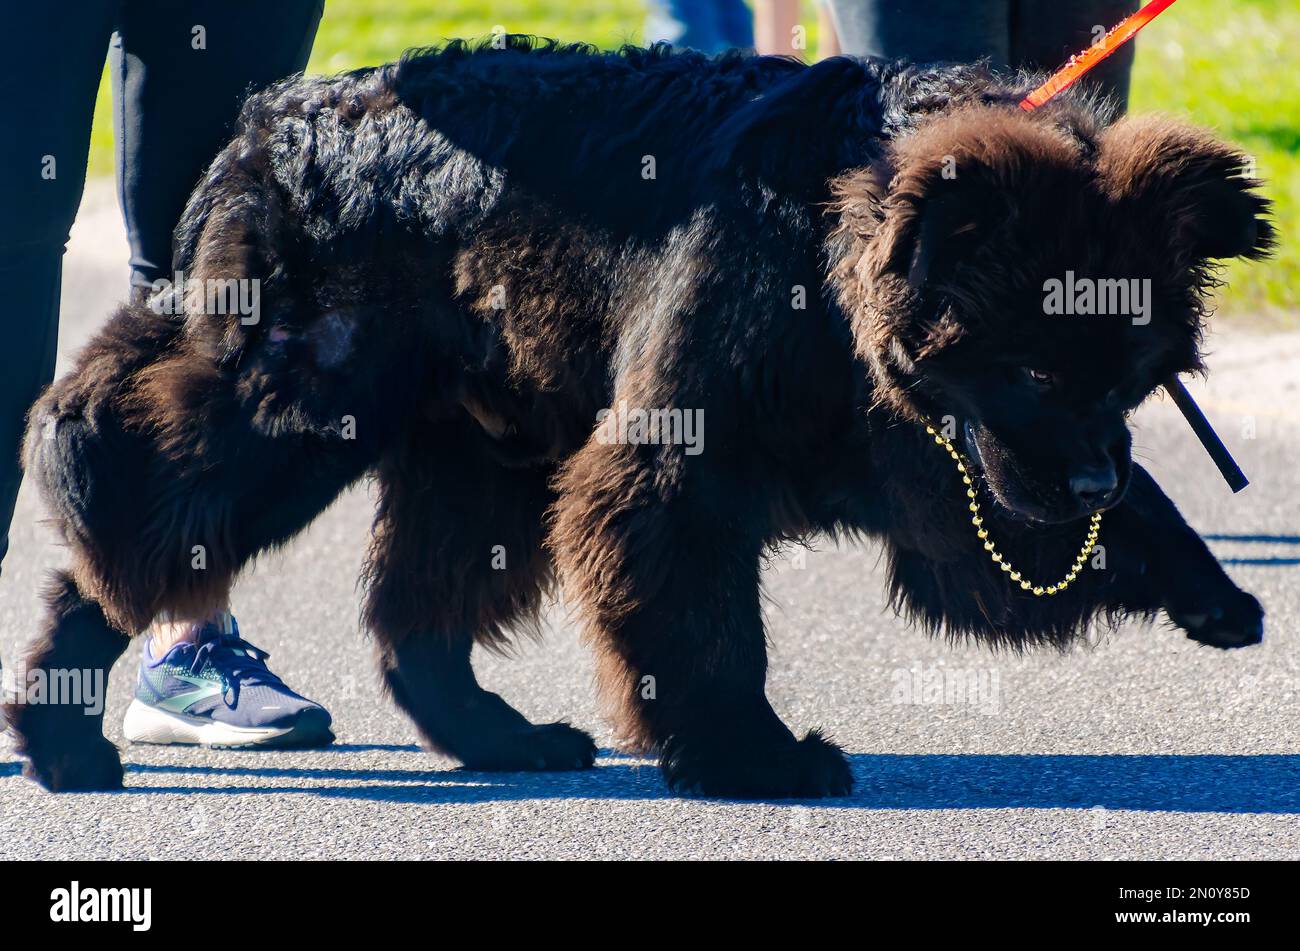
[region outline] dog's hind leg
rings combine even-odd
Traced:
[[[267,467],[241,481],[224,484],[214,476],[214,484],[169,496],[164,504],[114,510],[107,504],[129,490],[148,494],[148,486],[114,485],[135,468],[125,459],[121,473],[98,468],[90,478],[101,483],[83,500],[95,500],[94,509],[81,512],[76,530],[65,524],[74,552],[74,573],[58,575],[49,603],[49,616],[21,674],[48,684],[78,683],[79,691],[70,698],[50,691],[37,701],[19,694],[9,698],[4,713],[18,740],[18,751],[28,758],[25,774],[52,791],[118,788],[123,776],[116,750],[102,735],[103,700],[109,668],[126,647],[130,634],[138,633],[154,616],[205,617],[225,603],[237,572],[259,552],[299,532],[366,468],[357,461],[326,466],[309,454],[303,454],[297,471],[276,454],[262,460]]]
[[[565,723],[534,725],[497,695],[479,686],[469,661],[474,641],[490,646],[502,642],[510,624],[534,623],[551,572],[542,544],[544,514],[550,500],[545,469],[507,469],[488,457],[473,424],[456,422],[412,432],[406,444],[382,463],[378,472],[382,491],[369,567],[367,621],[379,641],[382,676],[394,700],[414,721],[426,745],[459,760],[469,768],[487,770],[565,770],[591,767],[596,751],[591,736]]]
[[[202,361],[174,355],[177,386],[204,387],[192,397],[203,410],[191,412],[161,398],[144,424],[130,414],[131,400],[139,396],[129,383],[142,375],[131,359],[135,343],[143,355],[165,350],[152,335],[159,322],[143,310],[123,310],[82,355],[79,368],[55,384],[33,408],[26,449],[28,476],[41,492],[73,555],[72,570],[58,580],[46,626],[31,653],[28,680],[79,677],[98,687],[131,634],[139,633],[158,615],[200,619],[223,605],[238,571],[259,552],[290,539],[371,466],[378,454],[374,443],[311,432],[257,433],[228,394],[230,387]],[[52,789],[114,788],[122,782],[116,752],[102,737],[100,713],[83,714],[89,704],[19,703],[16,696],[5,708],[32,778]]]
[[[23,773],[51,791],[103,790],[121,787],[123,774],[117,751],[103,735],[102,720],[109,670],[128,645],[128,636],[110,626],[98,604],[85,598],[71,577],[59,572],[47,593],[49,615],[45,628],[16,669],[9,671],[11,682],[6,685],[4,716],[18,740],[16,753],[27,758]]]

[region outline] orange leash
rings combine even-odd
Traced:
[[[1028,111],[1040,106],[1067,88],[1134,36],[1158,15],[1177,0],[1152,0],[1147,4],[1112,28],[1101,40],[1082,52],[1072,56],[1066,64],[1020,102],[1020,107]]]

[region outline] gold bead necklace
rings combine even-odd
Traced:
[[[1088,534],[1080,551],[1069,571],[1062,580],[1053,585],[1044,586],[1036,585],[1012,567],[989,537],[988,532],[983,526],[983,519],[974,484],[965,461],[952,442],[932,425],[929,420],[922,417],[927,433],[934,438],[935,443],[947,450],[953,460],[965,486],[972,522],[985,551],[989,553],[991,559],[1014,583],[1018,583],[1021,589],[1032,592],[1035,596],[1054,595],[1063,591],[1074,581],[1096,545],[1102,515],[1101,511],[1094,512],[1090,518]]]

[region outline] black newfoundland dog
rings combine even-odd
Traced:
[[[469,653],[531,623],[554,579],[581,611],[611,713],[629,745],[657,753],[672,789],[720,796],[805,797],[847,794],[852,778],[840,750],[815,730],[799,740],[768,705],[759,570],[769,546],[819,533],[874,536],[886,547],[894,603],[923,627],[1012,647],[1069,644],[1092,624],[1163,611],[1196,641],[1226,648],[1259,641],[1261,606],[1235,586],[1150,476],[1131,461],[1125,417],[1171,373],[1196,371],[1215,259],[1264,255],[1273,239],[1256,181],[1242,177],[1243,156],[1200,131],[1152,117],[1111,120],[1103,106],[1072,94],[1030,113],[1016,107],[1036,77],[1000,77],[978,67],[834,59],[809,67],[786,59],[628,48],[616,54],[515,38],[474,48],[458,42],[376,69],[287,81],[248,100],[239,132],[195,191],[176,234],[177,297],[122,308],[32,411],[25,459],[72,551],[28,667],[106,669],[156,615],[205,616],[255,554],[289,540],[351,483],[372,474],[382,491],[365,581],[384,681],[429,745],[479,770],[577,769],[594,763],[591,737],[565,723],[534,725],[475,681]],[[53,790],[113,788],[123,781],[117,752],[82,708],[27,704],[8,708],[31,777]],[[1051,316],[1044,288],[1068,279],[1148,282],[1147,316]],[[259,282],[259,316],[210,313],[202,288],[228,281]],[[1092,513],[1102,511],[1103,558],[1088,554]],[[693,445],[680,438],[682,418],[698,423]]]

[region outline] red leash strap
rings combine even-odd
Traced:
[[[1147,4],[1112,28],[1101,41],[1091,46],[1086,50],[1071,57],[1066,64],[1020,102],[1020,107],[1028,111],[1040,106],[1070,86],[1095,66],[1131,39],[1152,20],[1177,0],[1152,0]]]

